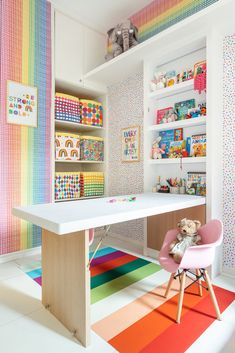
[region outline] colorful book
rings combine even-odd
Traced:
[[[156,124],[160,124],[168,122],[166,121],[169,115],[169,112],[170,114],[173,110],[173,107],[167,107],[169,108],[160,109],[156,111]]]
[[[170,143],[169,154],[169,158],[179,158],[186,157],[186,141],[184,140],[180,140],[182,141],[173,141]]]
[[[188,118],[188,110],[194,108],[195,108],[195,99],[189,99],[191,100],[186,100],[181,102],[175,103],[175,109],[177,113],[178,117],[178,120],[186,120],[184,119]]]
[[[174,141],[174,129],[170,130],[168,130],[159,132],[159,136],[161,137],[161,140],[158,146],[164,150],[165,150],[165,154],[162,154],[162,158],[168,158],[169,154],[170,143],[173,141]]]
[[[206,156],[206,133],[202,134],[193,135],[191,139],[191,153],[192,157],[199,157]]]

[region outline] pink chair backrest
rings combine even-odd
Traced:
[[[201,227],[198,231],[198,232],[202,239],[202,244],[210,244],[213,246],[218,246],[222,243],[223,235],[223,226],[221,221],[215,219],[210,221]]]
[[[89,245],[91,245],[93,243],[94,239],[94,229],[92,228],[93,229],[89,229]]]

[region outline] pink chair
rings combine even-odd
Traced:
[[[159,256],[159,261],[162,267],[171,274],[164,297],[167,297],[172,284],[173,280],[179,277],[180,283],[180,290],[176,320],[177,323],[180,323],[185,285],[186,276],[192,279],[188,274],[194,275],[195,280],[193,283],[197,281],[199,286],[199,295],[202,295],[202,288],[201,279],[204,279],[207,285],[216,313],[218,320],[221,320],[220,312],[213,288],[209,277],[206,268],[212,264],[215,256],[215,249],[222,243],[223,235],[223,229],[222,222],[218,220],[211,220],[199,229],[198,232],[202,239],[202,245],[189,247],[184,254],[180,264],[176,263],[169,254],[169,245],[176,237],[178,230],[176,229],[168,231],[165,237]],[[194,273],[189,270],[195,270],[195,273]]]

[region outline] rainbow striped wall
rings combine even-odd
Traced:
[[[0,0],[0,20],[1,34],[0,47],[1,51],[0,64],[1,71],[0,82],[0,98],[1,102],[0,113],[0,254],[4,254],[33,247],[40,245],[41,239],[41,229],[12,217],[11,212],[13,206],[47,202],[51,199],[51,124],[50,112],[51,108],[51,5],[44,0]],[[38,87],[38,128],[33,128],[7,124],[6,119],[6,86],[7,80],[11,80]]]
[[[160,32],[182,20],[188,17],[205,8],[218,1],[219,0],[154,0],[148,5],[130,17],[131,21],[135,24],[139,31],[139,41],[141,42]]]

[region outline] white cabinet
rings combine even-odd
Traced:
[[[105,36],[83,25],[77,21],[57,11],[55,13],[55,76],[56,80],[77,84],[82,81],[83,74],[101,64],[104,62],[106,40]]]

